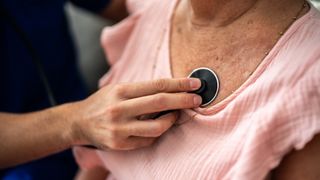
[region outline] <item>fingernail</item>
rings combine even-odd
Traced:
[[[201,105],[202,101],[202,100],[201,96],[194,96],[194,105],[197,106]]]
[[[201,81],[199,79],[195,78],[190,78],[190,87],[194,90],[195,90],[199,89],[201,85]]]

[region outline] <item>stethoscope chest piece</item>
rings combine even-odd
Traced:
[[[197,78],[201,80],[201,86],[198,90],[191,92],[200,95],[202,98],[202,102],[201,107],[203,107],[207,106],[214,101],[218,94],[219,90],[219,81],[218,77],[215,72],[208,68],[198,68],[194,70],[193,70],[189,76],[187,77],[192,78]]]

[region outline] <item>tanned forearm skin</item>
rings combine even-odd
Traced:
[[[3,168],[43,157],[49,154],[53,154],[71,147],[73,140],[70,129],[72,120],[68,115],[68,105],[64,105],[62,106],[28,114],[19,115],[4,113],[0,113],[0,155],[0,168]]]

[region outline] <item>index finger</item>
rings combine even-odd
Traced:
[[[195,78],[181,78],[177,79],[161,79],[143,82],[126,84],[122,85],[126,90],[123,94],[124,98],[128,98],[128,99],[155,94],[166,92],[164,93],[184,92],[193,91],[199,89],[201,85],[201,81],[199,79]]]

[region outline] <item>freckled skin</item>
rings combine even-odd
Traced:
[[[270,18],[270,11],[263,16],[257,18],[256,9],[266,4],[256,3],[246,15],[243,15],[238,19],[226,25],[225,21],[218,24],[202,24],[205,18],[201,18],[201,23],[190,23],[186,13],[191,10],[186,1],[182,1],[177,7],[172,20],[172,24],[170,44],[171,65],[174,77],[185,77],[194,69],[200,67],[207,67],[212,69],[218,74],[220,81],[220,92],[217,98],[211,105],[211,106],[223,100],[243,84],[256,69],[265,57],[267,52],[269,52],[276,43],[280,37],[279,32],[286,30],[289,25],[293,22],[292,17],[295,16],[301,7],[301,0],[295,0],[291,8],[286,8],[286,12],[275,13],[279,7],[270,7],[275,18]],[[212,1],[210,0],[199,0],[202,1]],[[199,7],[201,8],[201,4],[207,3],[200,3]],[[202,7],[207,9],[207,5]],[[248,6],[253,4],[248,3]],[[227,15],[222,14],[223,17]]]

